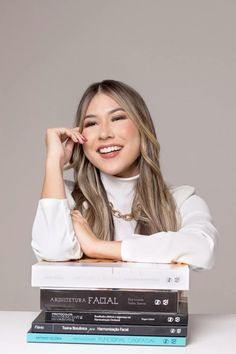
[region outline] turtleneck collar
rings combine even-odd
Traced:
[[[114,208],[119,210],[125,213],[130,212],[132,205],[136,184],[139,177],[139,174],[135,176],[131,177],[119,177],[106,174],[104,172],[100,171],[101,180],[107,193],[108,199],[113,204]]]

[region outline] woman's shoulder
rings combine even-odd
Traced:
[[[190,198],[193,195],[195,195],[195,187],[188,185],[183,185],[179,186],[169,186],[169,189],[175,201],[178,208],[180,208],[186,200]]]

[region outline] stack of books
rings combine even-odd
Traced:
[[[140,345],[186,346],[187,341],[188,315],[188,306],[187,297],[183,295],[183,291],[189,290],[189,269],[187,265],[173,264],[138,263],[101,260],[83,259],[78,261],[68,262],[40,262],[32,266],[32,286],[40,288],[40,304],[41,312],[32,323],[31,328],[27,334],[27,342],[73,343],[102,344]]]

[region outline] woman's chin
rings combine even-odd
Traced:
[[[133,169],[127,169],[109,168],[100,168],[98,167],[100,171],[108,175],[114,176],[116,177],[127,178],[135,176],[138,174],[138,171]]]
[[[101,168],[100,168],[99,169],[100,171],[104,173],[109,175],[114,176],[121,174],[123,174],[121,173],[123,172],[118,169]]]

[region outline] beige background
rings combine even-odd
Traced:
[[[30,246],[32,225],[42,185],[45,158],[44,135],[48,127],[71,126],[79,99],[89,83],[108,78],[124,81],[138,90],[145,99],[154,119],[162,149],[162,166],[166,179],[173,184],[188,184],[196,186],[198,194],[207,201],[221,235],[216,265],[211,271],[191,274],[190,313],[225,313],[236,312],[235,264],[234,260],[235,248],[235,141],[236,43],[235,39],[236,27],[235,17],[236,1],[198,0],[142,0],[102,0],[98,1],[60,0],[0,0],[0,19],[1,151],[1,244],[0,271],[1,277],[0,306],[1,310],[39,310],[39,290],[30,287],[30,271],[35,259]]]

